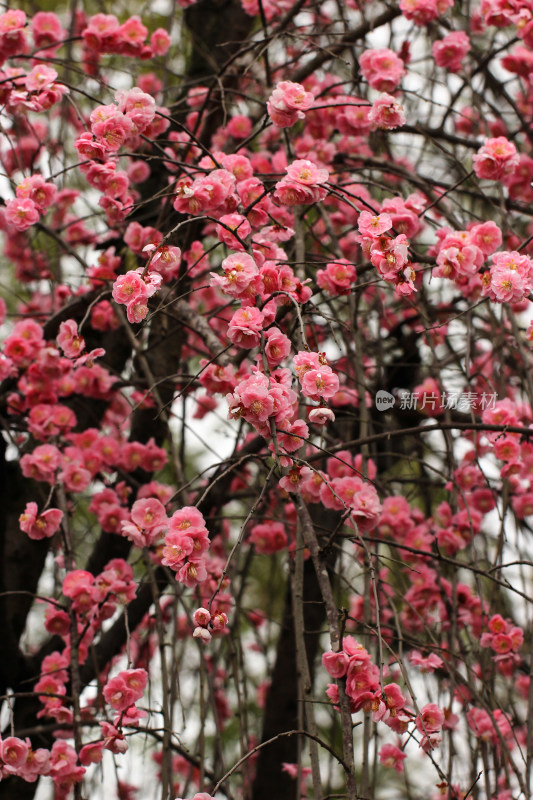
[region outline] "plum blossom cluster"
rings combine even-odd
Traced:
[[[515,145],[503,136],[494,138],[486,140],[486,142],[472,158],[475,173],[479,178],[499,181],[513,174],[519,163],[519,157]]]
[[[16,198],[7,202],[5,209],[5,220],[18,231],[24,231],[38,222],[42,215],[46,213],[54,201],[57,191],[55,185],[44,180],[41,175],[36,174],[27,178],[16,186]]]
[[[502,243],[503,238],[501,229],[492,221],[472,225],[469,230],[453,231],[447,228],[442,228],[438,233],[438,245],[430,250],[430,255],[436,255],[436,261],[437,267],[433,269],[433,275],[455,281],[467,295],[480,289],[484,277],[479,274],[486,259],[496,251]]]
[[[533,202],[533,160],[527,132],[533,113],[533,18],[528,4],[483,0],[471,17],[469,33],[452,29],[463,17],[448,13],[454,0],[402,0],[383,12],[408,19],[409,42],[390,35],[390,48],[364,49],[358,58],[361,98],[328,67],[329,43],[320,69],[298,83],[282,79],[309,61],[309,44],[332,26],[328,5],[304,8],[302,31],[313,30],[313,36],[289,34],[284,66],[270,48],[275,86],[267,101],[256,63],[244,72],[227,119],[213,125],[218,87],[193,85],[185,96],[179,121],[161,104],[165,84],[143,68],[134,88],[119,90],[107,104],[59,104],[69,91],[51,64],[62,46],[82,47],[84,70],[106,88],[105,55],[143,59],[166,54],[171,38],[162,28],[151,34],[137,15],[122,22],[113,15],[80,13],[65,27],[54,13],[10,10],[0,16],[0,61],[15,60],[1,70],[0,93],[4,115],[0,159],[16,193],[0,212],[6,254],[27,289],[0,355],[5,417],[11,425],[23,476],[41,484],[42,495],[27,503],[18,523],[24,535],[60,551],[69,529],[65,519],[85,492],[92,524],[125,553],[133,546],[194,595],[192,608],[175,620],[170,596],[160,598],[161,619],[184,641],[191,635],[205,643],[226,631],[232,600],[225,568],[230,527],[221,503],[213,501],[215,525],[199,511],[193,491],[174,514],[170,505],[176,487],[150,479],[168,460],[160,440],[137,441],[131,406],[156,419],[153,397],[115,333],[122,314],[104,296],[125,307],[129,324],[147,323],[137,344],[150,356],[159,318],[147,319],[150,298],[165,284],[172,299],[183,290],[189,312],[187,332],[166,382],[204,418],[224,396],[245,443],[286,471],[244,538],[261,558],[292,551],[297,512],[287,493],[299,492],[303,502],[337,512],[349,532],[342,543],[359,572],[369,567],[366,548],[373,537],[394,554],[394,568],[374,560],[371,597],[354,590],[345,627],[353,632],[361,619],[393,648],[398,627],[419,644],[405,643],[409,668],[439,677],[449,671],[455,634],[468,642],[475,661],[465,669],[455,662],[451,699],[411,708],[393,659],[380,671],[367,650],[349,635],[338,653],[325,653],[322,663],[332,678],[344,683],[352,713],[366,712],[400,739],[379,749],[380,764],[402,773],[409,737],[434,758],[443,733],[458,725],[451,703],[460,704],[471,733],[491,748],[493,773],[509,771],[504,755],[529,743],[518,713],[485,708],[482,682],[497,678],[499,689],[529,696],[521,628],[492,610],[482,591],[441,571],[482,539],[486,516],[501,506],[503,496],[518,521],[533,516],[533,451],[529,435],[533,414],[510,366],[519,360],[526,376],[529,354],[513,346],[523,327],[511,314],[527,310],[533,275],[525,203]],[[364,417],[373,425],[365,389],[408,341],[403,357],[417,372],[410,387],[436,425],[446,411],[441,382],[417,359],[450,347],[454,328],[440,321],[453,314],[460,326],[466,300],[477,339],[468,350],[469,378],[479,398],[499,375],[510,396],[488,410],[473,402],[470,412],[494,430],[464,434],[473,446],[450,468],[447,500],[425,510],[392,491],[395,483],[377,469],[389,456],[371,460],[342,449],[341,432]],[[484,70],[484,65],[466,57],[489,25],[522,41],[500,60],[512,77],[505,90],[521,120],[514,129],[511,110],[494,119],[483,119],[479,96],[474,107],[451,108],[434,139],[472,152],[475,177],[500,182],[478,214],[479,181],[460,181],[469,203],[458,203],[447,179],[417,179],[414,158],[385,133],[404,125],[414,97],[400,88],[411,67],[411,46],[429,24],[426,51],[441,71]],[[100,698],[81,707],[82,743],[79,752],[60,737],[46,752],[15,736],[0,741],[0,776],[33,780],[50,774],[62,799],[106,750],[118,755],[128,748],[124,729],[145,717],[140,702],[148,684],[149,663],[159,641],[149,611],[128,641],[128,670],[109,663],[99,676]],[[45,717],[68,738],[74,731],[71,663],[89,664],[90,649],[136,592],[133,570],[126,560],[114,559],[103,568],[69,569],[62,582],[63,600],[47,604],[44,626],[65,648],[45,655],[35,688]],[[79,170],[99,198],[98,221],[80,218],[81,194],[70,182],[71,165],[57,176],[46,168],[62,153],[57,121],[76,150]],[[214,651],[203,656],[218,729],[233,715],[227,677]],[[137,185],[162,174],[160,218],[144,225],[127,219],[142,197]],[[290,24],[293,0],[241,0],[245,13]],[[449,280],[442,302],[425,290],[413,299],[423,268],[411,263],[410,253],[436,278]],[[226,497],[248,497],[256,477],[246,458]],[[502,341],[512,342],[512,358],[497,359],[488,320],[496,302]],[[167,220],[175,211],[187,221],[175,231],[183,248],[169,244]],[[356,363],[348,337],[355,324],[368,346]],[[62,252],[88,266],[84,279],[72,279]],[[336,455],[318,460],[318,427],[336,421],[321,434]],[[498,205],[517,216],[496,224],[484,216]],[[503,800],[514,796],[500,776],[491,796]],[[258,112],[244,113],[250,98],[269,113],[261,129]],[[351,21],[361,12],[357,0],[347,0],[344,10]],[[190,784],[201,785],[194,771],[173,759]],[[362,281],[367,259],[382,281]],[[249,619],[257,635],[265,616],[250,610]],[[487,478],[482,464],[497,461],[498,478]],[[114,346],[86,351],[86,344],[105,338]],[[401,403],[394,411],[407,420],[413,408]],[[251,646],[266,652],[271,642],[258,637]],[[306,774],[301,765],[285,765],[285,772]],[[0,300],[0,322],[12,325]],[[338,688],[331,684],[327,694],[338,704]],[[444,786],[442,793],[460,797],[459,789]],[[55,565],[61,577],[65,561],[59,553]],[[402,191],[413,184],[420,189],[404,198]],[[474,310],[481,297],[486,317]],[[192,800],[214,800],[202,791]]]
[[[228,620],[227,614],[221,610],[213,613],[208,609],[200,607],[193,613],[193,622],[195,626],[192,636],[207,644],[210,642],[212,637],[212,632],[218,632],[223,631],[227,624]]]
[[[492,616],[488,623],[488,631],[483,633],[480,640],[481,647],[490,647],[495,654],[495,661],[500,665],[501,671],[512,671],[513,667],[513,663],[517,665],[521,663],[521,659],[518,654],[524,642],[524,634],[522,628],[505,619],[501,615],[497,614]]]
[[[137,15],[129,17],[122,25],[114,15],[99,13],[89,18],[82,31],[83,42],[86,50],[86,58],[89,63],[94,63],[103,54],[109,53],[144,59],[149,58],[155,55],[162,56],[168,51],[170,44],[170,37],[167,31],[161,28],[154,30],[147,43],[148,30]]]
[[[382,722],[398,735],[407,733],[410,725],[414,722],[414,729],[419,733],[419,745],[426,753],[439,746],[442,739],[441,733],[446,724],[444,711],[434,703],[425,704],[417,714],[407,704],[407,700],[398,684],[394,681],[382,686],[379,668],[372,663],[370,654],[362,645],[350,636],[343,638],[343,648],[337,652],[325,652],[322,657],[322,662],[329,675],[337,680],[344,679],[343,683],[352,713],[362,711],[372,714],[373,722]],[[403,771],[403,757],[395,751],[384,751],[384,758],[395,757],[390,765],[399,772]],[[327,694],[336,705],[339,701],[339,691],[338,684],[328,684]]]
[[[174,513],[168,521],[168,530],[164,539],[164,546],[162,552],[162,564],[169,567],[176,572],[176,580],[190,587],[194,587],[205,582],[208,576],[206,565],[206,557],[210,544],[209,535],[203,515],[194,507],[184,507]]]
[[[314,96],[312,92],[306,91],[304,87],[300,84],[289,81],[281,81],[276,86],[267,103],[267,110],[271,120],[276,127],[281,128],[292,127],[297,121],[305,118],[305,112],[311,108],[314,102]]]
[[[274,191],[273,198],[276,203],[283,206],[296,206],[312,204],[324,200],[327,194],[327,188],[324,184],[328,181],[329,173],[327,169],[319,167],[309,159],[298,159],[286,167],[287,176],[277,183]]]
[[[40,678],[34,688],[43,707],[37,716],[53,719],[66,728],[73,725],[73,711],[66,696],[72,657],[82,664],[88,659],[90,645],[104,621],[112,617],[118,604],[125,604],[134,598],[136,588],[131,567],[123,559],[114,559],[108,563],[102,572],[96,577],[84,570],[74,570],[67,573],[63,581],[63,593],[69,604],[70,611],[56,603],[48,605],[45,617],[45,627],[48,632],[62,638],[65,644],[62,652],[54,651],[43,658]],[[104,738],[95,743],[90,743],[82,747],[78,756],[74,748],[63,740],[56,741],[50,751],[40,750],[34,752],[22,742],[18,746],[18,759],[11,753],[12,767],[18,767],[16,771],[9,770],[8,774],[16,774],[32,782],[39,774],[50,775],[59,789],[65,791],[82,779],[87,765],[101,760],[103,747],[116,752],[123,752],[128,748],[123,736],[117,732],[124,744],[117,750]],[[134,724],[143,714],[138,709],[130,708],[142,695],[138,687],[147,685],[145,670],[131,670],[132,678],[128,683],[127,705],[119,708],[116,681],[109,681],[104,688],[104,697],[112,709],[122,712],[115,718],[115,725]],[[95,712],[89,705],[81,709],[83,720],[92,721]],[[101,722],[102,731],[106,736],[109,723]],[[145,682],[132,680],[138,674]],[[76,638],[74,652],[72,638],[74,630]]]
[[[409,242],[404,232],[396,236],[386,235],[393,228],[393,220],[390,214],[386,212],[375,215],[368,211],[362,211],[359,216],[358,223],[360,234],[360,241],[364,252],[376,268],[380,276],[386,281],[394,285],[396,292],[400,295],[407,296],[416,291],[415,284],[416,274],[409,260]]]
[[[57,748],[52,761],[50,751],[43,748],[33,749],[29,739],[24,740],[14,736],[10,736],[0,740],[0,775],[2,779],[11,776],[16,776],[32,783],[36,781],[39,776],[49,775],[54,767],[56,776],[59,766]]]
[[[487,295],[495,302],[517,303],[530,295],[533,285],[533,263],[530,257],[515,251],[504,251],[493,254],[491,268],[482,277],[482,294]]]
[[[382,49],[369,49],[364,51],[359,57],[358,62],[363,76],[372,88],[382,92],[389,93],[395,90],[398,86],[405,72],[405,65],[403,60],[393,51],[388,48]]]

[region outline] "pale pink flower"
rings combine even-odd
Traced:
[[[234,345],[248,349],[255,347],[259,344],[264,317],[263,313],[257,308],[253,306],[247,306],[236,311],[230,321],[227,334],[229,339]]]
[[[304,112],[308,110],[312,105],[314,101],[314,96],[311,92],[307,92],[304,87],[300,84],[288,81],[282,81],[277,84],[267,103],[267,111],[273,123],[278,127],[290,127],[305,116]]]
[[[146,302],[146,298],[138,298],[128,303],[126,307],[126,313],[128,321],[132,324],[137,324],[143,321],[148,314],[148,306]]]
[[[358,59],[360,68],[364,78],[368,81],[370,87],[382,92],[389,92],[394,90],[398,86],[405,71],[405,67],[404,63],[400,57],[390,49],[386,48],[379,50],[373,49],[365,50]]]
[[[323,168],[319,168],[315,163],[307,159],[301,159],[293,162],[286,167],[287,177],[289,181],[294,181],[309,186],[316,186],[327,182],[329,175],[328,170]]]
[[[382,94],[374,102],[368,116],[369,121],[377,128],[387,130],[392,130],[405,125],[406,119],[401,105],[391,94]]]
[[[16,188],[16,196],[20,199],[29,199],[33,201],[37,209],[41,213],[45,213],[55,200],[57,190],[54,184],[46,182],[41,175],[33,175],[23,180]]]
[[[38,64],[26,75],[26,87],[29,92],[41,92],[51,87],[54,83],[58,76],[57,71],[51,67],[43,64]]]
[[[320,407],[316,408],[313,408],[309,411],[308,418],[311,423],[319,425],[323,425],[335,420],[335,416],[334,412],[330,409],[326,407]]]
[[[339,379],[333,372],[330,367],[323,366],[318,370],[311,370],[305,373],[301,381],[302,393],[305,396],[315,400],[331,398],[335,395],[339,388]]]
[[[386,213],[374,215],[367,211],[362,211],[358,220],[358,226],[360,233],[364,236],[368,236],[375,240],[392,227],[392,220],[390,215]]]
[[[212,639],[212,635],[206,627],[198,626],[193,630],[193,637],[198,639],[204,643],[204,644],[208,644]]]
[[[48,47],[53,44],[58,44],[69,35],[63,27],[57,15],[52,12],[45,12],[41,11],[33,15],[31,22],[33,40],[36,48]]]

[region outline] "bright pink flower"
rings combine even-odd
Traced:
[[[501,246],[503,238],[501,230],[495,222],[491,220],[486,222],[474,225],[469,231],[472,244],[476,245],[482,252],[485,257],[491,255]]]
[[[432,673],[434,670],[442,667],[444,663],[442,659],[434,653],[430,653],[427,657],[423,657],[418,650],[413,650],[409,655],[409,660],[412,665],[418,667],[422,673]]]
[[[435,41],[432,46],[432,53],[437,66],[444,68],[452,72],[458,72],[462,66],[462,61],[471,48],[470,40],[466,33],[462,31],[454,31],[446,36],[441,40]]]
[[[84,132],[74,141],[74,146],[78,151],[80,157],[82,158],[102,160],[105,158],[108,149],[105,143],[89,132]]]
[[[114,709],[119,712],[125,711],[138,700],[142,697],[145,688],[147,684],[148,675],[144,669],[129,669],[121,672],[115,677],[109,680],[105,686],[103,692],[106,702]]]
[[[41,11],[33,15],[31,22],[32,33],[35,46],[38,49],[46,47],[49,54],[48,46],[58,44],[68,36],[67,31],[63,28],[57,15],[52,12],[45,12]]]
[[[321,398],[327,399],[333,397],[339,389],[339,380],[336,374],[332,371],[330,367],[324,366],[317,370],[316,369],[306,372],[303,377],[301,383],[303,395],[311,399],[318,400]]]
[[[256,551],[260,554],[265,554],[270,555],[286,548],[288,541],[286,532],[283,524],[278,522],[268,522],[256,525],[250,531],[250,541],[255,547]]]
[[[58,509],[49,509],[39,514],[37,504],[33,502],[29,502],[26,506],[24,513],[20,515],[19,520],[20,528],[32,539],[37,540],[52,537],[59,528],[63,517],[63,512]]]
[[[335,296],[341,296],[350,294],[351,286],[356,282],[356,270],[353,264],[345,259],[341,259],[338,261],[328,263],[325,270],[318,270],[316,278],[318,286]]]
[[[186,557],[190,555],[193,551],[194,547],[193,539],[184,532],[172,530],[167,533],[165,537],[165,545],[162,552],[162,564],[171,568],[177,570],[181,567]]]
[[[207,580],[208,575],[205,563],[203,560],[190,561],[190,560],[181,566],[176,573],[176,580],[181,583],[185,584],[189,588],[193,588]]]
[[[63,351],[68,358],[77,358],[81,353],[85,347],[85,341],[78,333],[77,323],[71,319],[65,321],[60,324],[59,333],[56,339],[58,345]]]
[[[11,736],[6,738],[0,742],[0,757],[6,766],[11,769],[15,770],[21,767],[26,761],[28,756],[29,750],[28,744],[19,738]]]
[[[390,744],[383,744],[379,751],[379,758],[381,763],[386,767],[395,769],[400,775],[404,770],[403,760],[406,758],[406,755],[401,749],[394,745]]]
[[[205,529],[205,521],[203,516],[197,508],[193,507],[183,507],[173,514],[169,521],[169,531],[180,531],[189,534]]]
[[[225,130],[228,135],[238,140],[245,139],[252,133],[252,121],[248,116],[241,114],[237,114],[232,117],[226,126]]]
[[[5,216],[8,222],[14,226],[19,231],[25,231],[38,221],[40,217],[39,211],[35,203],[30,199],[22,199],[16,198],[7,202],[5,209]]]
[[[128,118],[133,125],[133,132],[141,133],[151,124],[154,119],[156,111],[156,104],[154,98],[149,94],[143,91],[138,87],[134,87],[129,90],[119,90],[114,94],[118,105],[118,110]]]
[[[73,461],[72,463],[66,464],[58,477],[63,483],[66,490],[70,492],[82,492],[88,487],[91,481],[91,473],[81,464]]]
[[[151,498],[137,500],[133,505],[131,511],[131,518],[133,522],[141,528],[148,530],[158,528],[162,529],[166,528],[167,520],[166,512],[164,507],[158,499]]]
[[[300,84],[288,81],[282,81],[277,84],[267,103],[267,110],[270,117],[275,126],[280,127],[290,127],[305,116],[304,112],[308,110],[312,105],[314,101],[314,96],[311,92],[307,92],[304,87]]]
[[[129,270],[126,274],[118,276],[113,285],[112,295],[114,300],[118,303],[127,304],[133,301],[137,301],[141,302],[146,300],[148,296],[147,287],[141,276],[134,270]]]
[[[163,56],[167,53],[171,43],[171,39],[170,36],[166,30],[162,28],[158,28],[150,35],[150,46],[153,54],[157,56]]]
[[[234,250],[241,251],[245,251],[245,246],[242,242],[251,232],[251,226],[246,217],[239,214],[222,215],[219,219],[219,223],[216,227],[216,231],[218,239]]]
[[[332,678],[337,679],[345,676],[349,665],[349,656],[342,650],[338,652],[331,652],[331,651],[323,653],[322,658],[322,663],[327,672]]]
[[[93,763],[100,763],[103,757],[104,741],[100,741],[91,743],[82,747],[79,754],[80,763],[85,766],[88,766]]]
[[[444,720],[444,712],[436,704],[430,703],[422,707],[419,714],[416,719],[416,726],[419,731],[428,734],[436,733],[441,730]]]
[[[264,332],[265,340],[265,352],[269,367],[273,368],[277,366],[282,362],[284,358],[288,356],[291,350],[291,344],[290,339],[277,328],[273,327]]]
[[[515,145],[505,137],[501,136],[493,139],[488,139],[480,149],[472,158],[475,173],[480,179],[501,180],[514,172],[519,163],[519,157]]]
[[[418,25],[424,26],[441,15],[449,8],[453,5],[454,0],[401,0],[400,4],[400,8],[404,17],[409,20],[413,20]]]
[[[322,200],[326,197],[327,193],[326,189],[318,186],[308,185],[302,182],[294,181],[283,179],[277,183],[272,198],[278,205],[287,206],[309,205]]]
[[[55,200],[57,190],[54,184],[46,182],[41,175],[33,175],[23,180],[16,188],[16,196],[20,199],[29,199],[33,201],[37,209],[41,213],[45,213]]]
[[[230,321],[227,334],[231,342],[235,345],[246,349],[250,349],[257,346],[260,340],[260,333],[262,329],[264,318],[264,314],[257,308],[253,306],[247,306],[236,311]]]
[[[211,285],[218,286],[227,294],[233,297],[241,297],[246,295],[250,290],[254,292],[259,288],[259,271],[256,262],[252,257],[245,253],[234,253],[224,259],[221,266],[224,271],[224,277],[211,272]]]

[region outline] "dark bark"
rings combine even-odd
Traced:
[[[272,679],[267,696],[263,721],[262,742],[266,741],[283,733],[298,729],[298,672],[291,586],[288,580],[285,604]],[[282,762],[295,763],[298,759],[298,736],[282,736],[259,751],[256,773],[252,793],[253,800],[295,800],[299,795],[295,780],[282,771]],[[326,612],[313,562],[309,557],[304,565],[303,600],[304,637],[311,680],[313,682],[320,635],[325,628]],[[334,530],[339,516],[315,507],[318,525],[326,536]],[[337,552],[333,550],[324,558],[329,572],[333,570]]]

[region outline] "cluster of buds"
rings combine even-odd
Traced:
[[[224,630],[228,622],[227,614],[221,611],[217,611],[213,613],[206,608],[200,607],[193,613],[193,620],[195,627],[193,633],[193,637],[197,638],[206,644],[210,642],[212,637],[212,632],[220,632]]]

